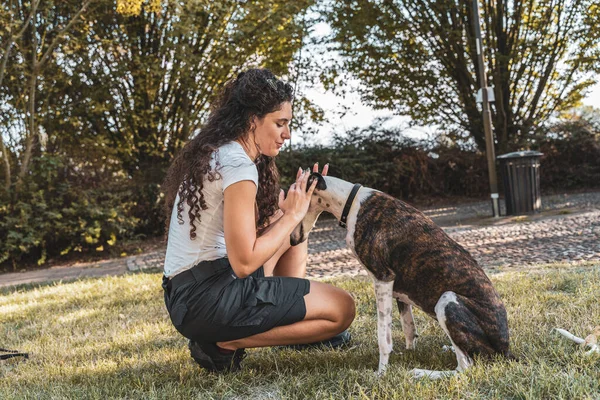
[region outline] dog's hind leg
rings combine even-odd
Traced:
[[[385,373],[389,360],[389,356],[393,349],[392,338],[392,299],[393,281],[389,282],[385,282],[374,279],[374,283],[377,306],[377,319],[378,323],[377,327],[378,337],[378,341],[380,357],[379,361],[378,374],[381,375]]]
[[[459,299],[454,292],[445,292],[440,298],[435,308],[436,315],[439,323],[442,328],[451,340],[457,359],[457,371],[462,372],[471,366],[474,363],[467,353],[464,345],[466,341],[470,340],[475,341],[485,340],[485,333],[479,325],[477,319]]]
[[[401,319],[402,326],[405,337],[406,343],[406,348],[411,350],[415,348],[415,341],[418,336],[415,325],[412,310],[412,306],[397,299],[397,304]]]
[[[473,349],[478,348],[484,352],[493,351],[487,341],[486,336],[477,319],[456,294],[450,291],[444,293],[438,301],[435,307],[435,312],[440,325],[450,339],[456,355],[457,361],[457,367],[455,371],[436,371],[416,369],[412,371],[415,377],[427,377],[432,379],[436,379],[452,375],[458,372],[462,372],[472,366],[473,361],[469,354],[473,352]]]
[[[508,347],[508,329],[506,321],[506,313],[502,304],[492,301],[484,304],[476,302],[448,290],[441,296],[435,307],[435,312],[439,323],[450,339],[456,354],[457,362],[457,367],[455,371],[419,371],[415,376],[428,376],[432,378],[436,378],[457,372],[466,371],[473,363],[472,356],[476,354],[484,356],[491,356],[495,354],[500,354],[511,357]]]

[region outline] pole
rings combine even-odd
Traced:
[[[473,17],[476,39],[476,44],[479,72],[479,77],[482,94],[483,118],[484,129],[486,145],[486,151],[493,213],[493,217],[499,217],[499,200],[494,145],[491,120],[491,114],[489,105],[487,81],[483,51],[480,23],[478,0],[473,0],[473,9],[474,19]]]

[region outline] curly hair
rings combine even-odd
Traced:
[[[292,86],[279,80],[267,69],[249,69],[226,83],[223,89],[212,104],[208,119],[197,135],[186,144],[176,156],[168,170],[162,187],[165,197],[166,230],[164,235],[168,237],[171,215],[178,194],[180,199],[177,203],[177,218],[179,223],[183,224],[184,202],[189,206],[190,238],[196,239],[196,222],[200,223],[200,212],[207,209],[203,191],[205,178],[210,182],[220,178],[217,168],[211,170],[210,162],[212,153],[221,146],[244,136],[250,131],[253,117],[263,118],[268,114],[281,109],[283,103],[293,101],[293,90]],[[258,172],[259,180],[256,198],[258,213],[257,229],[265,227],[269,219],[278,210],[279,174],[273,157],[260,155],[255,161]]]

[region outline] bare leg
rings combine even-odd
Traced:
[[[296,246],[291,246],[290,241],[286,240],[280,248],[264,265],[265,276],[282,276],[304,278],[306,274],[308,244],[308,240]],[[271,224],[278,220],[282,214],[277,214],[271,218]]]
[[[283,276],[303,278],[306,276],[306,272],[308,253],[308,240],[296,246],[290,246],[280,257],[273,271],[273,276]]]
[[[345,330],[353,321],[355,314],[355,304],[351,296],[343,290],[327,284],[311,281],[310,293],[304,297],[307,312],[304,320],[285,326],[276,327],[268,331],[245,338],[231,341],[216,343],[219,347],[232,350],[240,348],[247,348],[310,343],[327,339]]]

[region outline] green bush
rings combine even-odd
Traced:
[[[92,252],[101,251],[113,245],[119,240],[131,236],[139,221],[130,215],[135,202],[131,201],[132,195],[122,180],[117,177],[100,185],[96,182],[86,187],[78,184],[78,178],[66,172],[70,169],[65,159],[57,156],[43,155],[37,159],[29,177],[25,182],[17,200],[8,201],[5,196],[0,207],[0,237],[4,238],[0,244],[0,263],[6,269],[18,270],[20,264],[35,261],[39,264],[43,264],[47,258],[63,255],[73,252]]]
[[[489,195],[489,181],[487,164],[487,160],[485,154],[477,151],[470,151],[454,147],[450,147],[438,145],[430,152],[438,157],[432,160],[433,164],[431,178],[436,189],[435,193],[428,193],[439,197],[452,196],[477,198]]]
[[[328,162],[330,166],[330,174],[351,182],[357,182],[406,200],[421,199],[425,197],[438,197],[458,196],[480,197],[485,196],[489,188],[485,155],[480,153],[423,141],[418,141],[405,137],[400,130],[383,128],[377,125],[361,129],[355,129],[342,136],[336,136],[332,147],[314,146],[306,146],[282,152],[277,161],[284,185],[290,185],[298,166],[307,167],[318,161],[322,165]]]
[[[600,126],[595,126],[591,121],[581,118],[574,118],[565,121],[561,121],[551,127],[549,131],[540,141],[539,149],[544,155],[541,159],[540,177],[542,190],[549,189],[554,191],[600,188]]]

